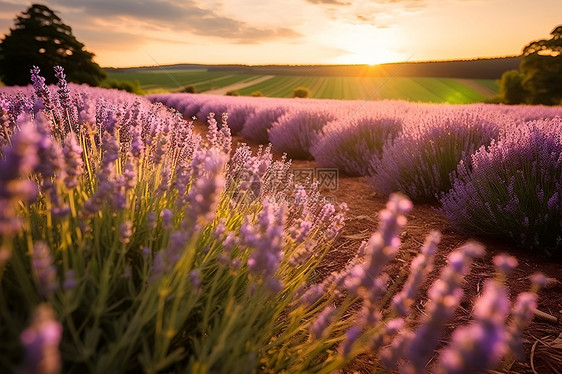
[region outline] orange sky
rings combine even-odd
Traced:
[[[183,0],[45,0],[44,4],[55,10],[65,23],[71,26],[75,35],[94,54],[99,65],[121,67],[189,62],[214,64],[225,63],[260,64],[317,64],[350,63],[372,64],[408,60],[415,61],[503,56],[519,54],[525,44],[533,40],[547,38],[554,27],[562,23],[562,7],[559,0],[530,1],[525,0],[267,0]],[[31,5],[32,1],[0,0],[0,33],[8,33],[16,15]]]

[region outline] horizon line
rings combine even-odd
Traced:
[[[488,57],[460,58],[455,59],[435,60],[403,61],[388,62],[376,64],[324,64],[320,63],[298,64],[275,64],[277,63],[261,64],[235,63],[204,63],[182,62],[162,64],[134,66],[122,66],[124,67],[106,66],[102,67],[102,69],[135,69],[161,67],[184,65],[207,66],[236,66],[259,67],[339,67],[347,66],[352,67],[374,67],[387,65],[406,64],[433,63],[439,63],[460,62],[484,60],[490,60],[521,57],[521,53],[520,55],[512,55]]]

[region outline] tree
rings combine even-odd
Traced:
[[[15,21],[15,28],[10,30],[0,44],[0,79],[7,85],[27,85],[30,81],[30,69],[34,66],[38,66],[44,75],[48,84],[56,82],[52,67],[58,65],[63,66],[68,81],[96,86],[107,76],[98,64],[93,61],[94,54],[84,50],[84,44],[80,43],[72,34],[71,28],[62,22],[55,12],[43,5],[33,4],[29,9],[18,16]]]
[[[310,97],[310,91],[308,88],[304,87],[298,87],[293,90],[293,96],[291,97],[302,98],[306,98]]]
[[[523,86],[523,81],[525,76],[517,70],[509,70],[503,74],[499,82],[500,89],[499,98],[500,96],[500,101],[506,104],[518,104],[525,103],[529,93]]]
[[[534,104],[557,105],[562,99],[562,25],[559,25],[551,32],[552,38],[532,42],[524,47],[520,70],[524,77],[522,84],[525,89],[529,92],[528,102]]]

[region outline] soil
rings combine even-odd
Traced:
[[[434,271],[430,273],[425,282],[420,296],[412,310],[417,314],[421,314],[427,301],[426,292],[430,285],[437,279],[449,253],[470,240],[476,240],[485,245],[487,253],[484,258],[478,259],[473,264],[471,273],[467,276],[464,288],[464,297],[458,310],[445,333],[444,341],[448,338],[453,328],[470,323],[474,299],[482,292],[483,282],[494,275],[493,256],[502,253],[507,253],[518,258],[519,265],[507,280],[512,302],[519,293],[528,291],[530,287],[529,275],[540,272],[553,279],[549,286],[539,292],[538,310],[548,314],[556,320],[550,321],[536,316],[524,334],[525,356],[523,360],[509,359],[503,363],[502,373],[525,373],[546,374],[562,372],[562,263],[560,259],[554,260],[537,253],[529,253],[500,240],[487,238],[471,238],[453,230],[446,217],[439,212],[436,205],[414,203],[414,208],[408,215],[408,222],[401,236],[402,241],[401,254],[385,269],[392,279],[396,279],[403,270],[409,268],[409,261],[417,254],[427,234],[433,229],[441,232],[442,238],[435,257]],[[333,271],[342,269],[355,254],[362,241],[368,239],[377,228],[378,222],[378,212],[385,207],[388,197],[375,191],[364,177],[351,177],[340,174],[338,190],[325,193],[336,198],[338,204],[345,202],[349,208],[344,228],[321,266],[320,272],[327,274]],[[368,357],[361,357],[352,364],[350,372],[370,373],[372,359]],[[315,161],[293,160],[292,168],[315,168],[319,166]],[[257,150],[258,144],[233,135],[233,147],[240,141]],[[203,132],[207,129],[202,123],[196,123],[196,131]],[[558,338],[554,344],[548,344]]]

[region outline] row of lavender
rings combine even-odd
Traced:
[[[342,226],[346,208],[324,203],[314,186],[293,185],[287,160],[274,161],[269,147],[255,154],[245,145],[231,152],[230,128],[211,119],[206,139],[194,133],[191,123],[163,107],[131,95],[67,85],[61,68],[57,68],[58,86],[48,88],[36,69],[32,72],[33,87],[27,94],[4,88],[0,94],[2,137],[0,164],[0,366],[4,372],[41,373],[76,372],[86,373],[163,372],[331,372],[345,366],[359,355],[378,353],[378,363],[416,373],[425,371],[447,322],[461,301],[463,277],[469,272],[472,259],[483,254],[481,246],[471,243],[450,254],[449,263],[429,292],[423,320],[415,322],[410,310],[426,274],[431,270],[440,234],[432,232],[398,285],[384,273],[384,266],[400,252],[400,233],[412,204],[404,196],[392,195],[386,209],[379,214],[379,230],[358,249],[357,256],[343,269],[319,280],[316,269]],[[451,343],[441,351],[439,366],[449,373],[479,372],[500,364],[502,356],[521,351],[521,331],[531,319],[537,302],[536,290],[546,279],[534,276],[530,292],[521,293],[512,306],[502,280],[517,264],[513,258],[499,255],[495,260],[498,276],[488,280],[482,296],[476,302],[474,322],[453,332]]]
[[[385,193],[400,191],[417,201],[440,202],[442,210],[457,229],[468,233],[505,237],[525,248],[545,250],[551,254],[562,249],[562,107],[484,105],[480,104],[459,106],[419,104],[396,101],[370,102],[224,97],[205,95],[152,95],[149,100],[162,102],[189,117],[205,118],[208,112],[228,112],[231,128],[247,138],[261,142],[271,142],[275,151],[288,153],[291,158],[313,158],[323,166],[336,167],[346,174],[366,176],[377,191]]]

